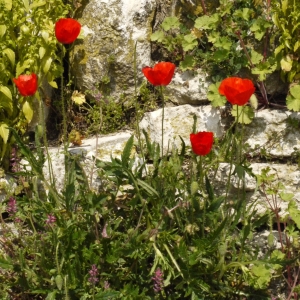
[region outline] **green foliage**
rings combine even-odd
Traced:
[[[300,85],[295,85],[291,87],[289,92],[290,94],[286,97],[287,105],[288,109],[295,111],[300,111]]]
[[[56,53],[57,49],[57,44],[54,32],[54,24],[60,18],[67,15],[69,7],[61,0],[39,1],[20,1],[22,0],[10,1],[0,1],[1,10],[0,17],[0,47],[1,51],[0,60],[0,94],[1,110],[0,114],[1,124],[1,130],[0,149],[2,164],[7,167],[7,157],[9,153],[11,145],[14,142],[8,134],[7,127],[14,127],[21,135],[24,134],[28,124],[31,120],[33,115],[39,112],[33,110],[33,98],[20,96],[15,86],[12,81],[12,78],[17,78],[20,74],[31,73],[36,73],[39,79],[40,93],[36,93],[36,98],[41,102],[44,96],[43,85],[48,83],[53,86],[56,86],[55,79],[61,75],[63,70],[59,57]],[[62,47],[61,51],[65,51]]]

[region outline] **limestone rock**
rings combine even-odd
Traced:
[[[249,154],[254,155],[252,156],[259,154],[262,149],[269,155],[277,157],[289,157],[296,149],[296,151],[300,150],[300,134],[298,129],[289,125],[289,117],[300,121],[300,113],[293,113],[290,111],[265,109],[257,112],[251,124],[244,127],[245,132],[244,141],[249,144]]]
[[[173,102],[180,104],[191,104],[196,105],[205,103],[208,101],[207,97],[207,93],[208,87],[211,83],[206,79],[207,75],[200,70],[198,70],[196,74],[190,71],[186,71],[182,73],[176,72],[171,82],[166,88],[167,95],[169,95]]]
[[[197,118],[197,126],[196,131],[213,131],[216,137],[220,137],[224,132],[225,120],[221,116],[221,110],[218,110],[209,106],[194,107],[188,104],[175,107],[165,107],[164,128],[164,153],[166,153],[169,147],[171,151],[173,147],[181,149],[181,140],[179,136],[181,136],[184,141],[187,145],[190,145],[190,141],[189,136],[192,131],[195,115]],[[145,130],[149,136],[150,140],[161,144],[162,136],[162,109],[157,110],[157,111],[146,113],[139,125],[141,130]]]
[[[155,9],[155,0],[91,0],[84,9],[82,16],[79,20],[82,25],[84,38],[82,43],[77,42],[74,49],[73,73],[76,74],[76,83],[79,89],[84,90],[92,90],[99,84],[107,89],[111,96],[118,96],[122,95],[133,94],[134,88],[134,52],[136,43],[137,71],[137,76],[141,79],[144,77],[140,71],[143,66],[147,65],[151,65],[150,54],[151,56],[150,38],[149,37],[152,32],[152,25]]]

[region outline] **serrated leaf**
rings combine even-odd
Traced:
[[[291,95],[295,98],[299,98],[300,100],[300,85],[295,85],[291,87],[289,91]]]
[[[0,126],[0,135],[2,138],[5,144],[6,144],[9,136],[9,129],[7,124],[3,123],[1,123]]]
[[[79,92],[76,90],[75,90],[72,95],[71,98],[74,103],[78,105],[80,105],[86,102],[85,95],[83,93]]]
[[[288,72],[292,69],[292,64],[293,62],[290,56],[291,55],[289,55],[285,56],[284,58],[282,58],[280,62],[281,68],[283,71]]]
[[[231,113],[234,116],[238,123],[245,124],[250,124],[252,121],[254,117],[254,112],[251,106],[243,106],[233,105]]]
[[[279,194],[281,199],[288,202],[292,200],[294,198],[294,194],[292,193],[288,193],[282,192]]]
[[[2,92],[8,99],[12,101],[12,94],[9,88],[5,86],[0,86],[0,92]]]
[[[196,47],[198,46],[198,42],[197,39],[194,34],[188,34],[183,37],[182,46],[184,51],[187,51],[192,50]]]
[[[150,37],[151,41],[156,41],[160,43],[165,39],[165,36],[163,31],[157,31],[153,33],[153,35],[152,33]]]
[[[17,77],[22,74],[25,70],[25,69],[30,68],[30,64],[31,60],[27,59],[29,60],[25,60],[23,63],[19,62],[17,63],[16,72],[16,77]]]
[[[180,66],[181,70],[186,71],[184,70],[193,69],[194,65],[195,65],[195,61],[194,57],[190,55],[186,55],[183,61],[180,62]]]
[[[173,16],[171,17],[166,17],[162,23],[161,26],[165,31],[167,31],[171,29],[175,29],[179,28],[180,24],[179,19],[177,17]]]
[[[251,51],[251,60],[253,64],[257,64],[261,62],[263,58],[263,55],[262,55],[253,49]]]
[[[300,211],[297,206],[295,202],[296,201],[290,201],[288,207],[288,211],[290,215],[290,216],[295,223],[298,229],[300,229]]]
[[[32,110],[31,106],[28,101],[24,101],[26,102],[23,105],[23,106],[22,110],[25,117],[28,123],[30,123],[32,119],[33,115],[33,108]]]
[[[11,10],[12,8],[12,0],[2,0],[3,3],[4,1],[4,6],[7,10]]]
[[[198,29],[207,29],[214,28],[217,23],[218,23],[219,19],[219,15],[218,14],[214,14],[210,16],[205,15],[205,16],[198,17],[195,21],[195,23],[194,27]]]
[[[300,111],[300,95],[299,93],[297,97],[293,97],[292,95],[288,95],[286,98],[287,109],[288,108],[290,110],[296,111],[296,112]],[[293,87],[292,87],[290,91],[291,94],[291,91]],[[295,93],[295,91],[292,92]]]
[[[1,38],[5,35],[7,27],[4,25],[0,25],[0,36]]]
[[[211,84],[208,89],[207,97],[210,102],[211,100],[211,105],[214,107],[224,106],[227,101],[226,97],[222,95],[220,95],[219,91],[219,87],[221,83],[222,82],[218,82],[215,84]]]

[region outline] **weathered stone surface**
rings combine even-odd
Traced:
[[[293,193],[294,195],[294,199],[300,208],[300,171],[297,165],[278,164],[266,163],[252,163],[250,166],[254,175],[260,175],[263,169],[270,168],[269,175],[275,177],[270,181],[270,185],[265,185],[265,191],[261,186],[257,186],[257,182],[256,178],[246,173],[244,181],[240,181],[236,174],[231,176],[229,194],[233,201],[234,201],[238,187],[239,185],[241,189],[244,185],[246,193],[246,199],[249,204],[255,202],[257,203],[256,208],[259,214],[264,213],[269,205],[268,199],[272,205],[274,204],[272,196],[267,194],[266,191],[270,187],[278,189],[276,196],[277,204],[281,209],[280,215],[284,216],[287,211],[288,202],[283,201],[279,196],[280,192]],[[228,175],[233,173],[235,167],[234,165],[230,171],[230,165],[226,163],[221,163],[216,174],[216,178],[211,182],[219,194],[225,194]]]
[[[140,71],[143,66],[151,64],[150,56],[151,54],[150,39],[149,37],[152,32],[152,25],[156,3],[155,0],[90,0],[84,10],[82,16],[79,20],[82,26],[84,37],[83,41],[75,46],[74,51],[73,73],[76,74],[76,83],[81,90],[91,90],[100,83],[105,84],[109,88],[111,96],[119,96],[122,94],[133,94],[134,88],[134,52],[136,43],[137,71],[138,78],[143,78],[142,73]]]
[[[206,79],[207,75],[200,70],[197,72],[186,71],[182,73],[176,72],[171,82],[166,88],[167,95],[171,98],[173,102],[180,104],[191,104],[196,105],[205,103],[208,101],[207,97],[207,93],[208,87],[211,83]]]
[[[244,141],[249,144],[250,148],[249,154],[255,155],[260,153],[263,148],[267,154],[278,157],[289,157],[296,149],[296,151],[300,150],[300,134],[299,130],[289,125],[288,117],[299,120],[300,122],[300,114],[289,111],[281,110],[273,110],[267,109],[256,112],[255,116],[251,124],[244,126]]]
[[[133,133],[129,131],[128,131],[106,136],[100,136],[97,141],[95,137],[88,139],[83,140],[83,144],[79,147],[69,147],[68,152],[73,155],[79,155],[82,159],[83,166],[86,173],[89,178],[92,176],[94,184],[97,185],[97,168],[93,166],[94,162],[94,157],[103,161],[110,161],[111,157],[120,157],[123,149],[126,143],[132,134]],[[49,151],[52,163],[53,169],[53,173],[55,174],[56,186],[60,191],[63,187],[64,183],[64,176],[65,172],[63,146],[58,148],[50,148]],[[44,169],[45,177],[49,179],[49,175],[48,160],[45,164]]]
[[[181,148],[181,141],[179,136],[181,136],[184,141],[187,145],[190,145],[190,141],[189,136],[192,131],[195,115],[197,118],[197,124],[196,131],[213,131],[216,137],[220,137],[224,132],[225,121],[221,116],[221,110],[218,110],[209,106],[194,107],[187,104],[176,107],[165,107],[164,128],[164,153],[166,153],[169,147],[171,151],[173,147],[177,148]],[[150,140],[161,144],[162,136],[162,109],[157,110],[157,111],[146,113],[139,125],[141,130],[144,130],[148,133]]]

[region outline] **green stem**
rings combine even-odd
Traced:
[[[66,112],[66,108],[64,96],[64,80],[63,75],[62,73],[61,80],[61,101],[62,107],[63,125],[63,137],[64,153],[65,161],[64,159],[65,167],[65,176],[64,181],[66,184],[67,178],[68,165],[67,158],[67,150],[68,146],[67,139],[67,125]],[[63,49],[61,49],[61,64],[63,61]]]
[[[141,137],[139,125],[139,109],[137,93],[137,59],[136,55],[137,41],[135,42],[134,55],[134,79],[135,91],[134,89],[135,97],[135,102],[136,120],[136,127],[138,140],[138,144],[142,155],[143,161],[143,163],[146,163],[144,152],[141,141]],[[145,166],[145,172],[147,176],[147,169]]]
[[[161,157],[163,157],[164,141],[164,105],[165,107],[163,92],[163,88],[164,87],[160,86],[160,94],[162,101],[162,125],[161,123],[162,130],[161,135],[162,133],[161,149]]]

